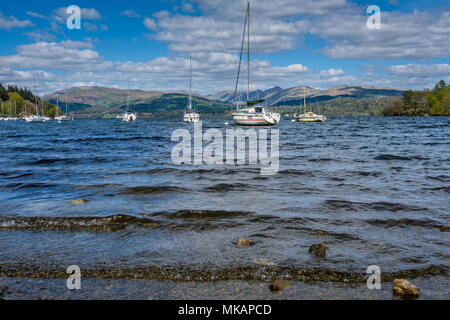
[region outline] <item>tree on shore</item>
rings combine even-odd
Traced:
[[[6,89],[5,89],[1,83],[0,84],[0,100],[4,101],[8,101],[9,99],[8,93]]]
[[[409,90],[405,91],[402,97],[383,109],[382,114],[385,116],[423,116],[425,115],[440,116],[450,115],[450,85],[447,85],[444,80],[440,80],[435,86],[433,90],[427,90],[419,91]]]

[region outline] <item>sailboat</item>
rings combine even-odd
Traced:
[[[136,118],[137,118],[135,113],[128,111],[129,109],[129,86],[128,84],[127,97],[127,108],[125,112],[123,113],[121,117],[122,121],[127,122],[131,122],[136,120]]]
[[[44,117],[39,116],[38,107],[38,102],[36,86],[35,77],[33,73],[34,88],[35,90],[34,94],[35,110],[36,114],[34,115],[29,116],[25,117],[25,121],[28,122],[44,122],[46,121]]]
[[[306,105],[306,91],[304,77],[304,67],[302,64],[302,70],[303,88],[304,98],[304,112],[303,114],[295,115],[294,116],[297,122],[323,122],[326,120],[326,116],[322,115],[318,115],[312,112],[313,111],[307,112]]]
[[[14,121],[18,120],[17,115],[17,109],[16,100],[14,100],[14,116],[10,115],[4,120]],[[9,112],[11,115],[11,102],[10,105],[10,112]]]
[[[192,69],[191,56],[190,58],[190,84],[189,99],[187,108],[185,110],[184,117],[184,121],[189,123],[193,123],[198,122],[200,117],[199,113],[196,113],[192,105]]]
[[[246,108],[242,109],[238,109],[241,103],[237,103],[236,112],[232,112],[232,116],[236,125],[248,125],[253,126],[260,125],[265,126],[274,125],[279,122],[281,117],[279,113],[270,112],[267,107],[267,101],[264,99],[254,101],[250,101],[250,2],[247,5],[247,12],[244,25],[244,30],[241,49],[241,58],[242,56],[243,47],[245,36],[246,28],[247,26],[247,95]],[[235,91],[235,97],[237,92],[239,77],[241,63],[241,59],[240,59]],[[261,104],[265,102],[265,106]]]
[[[65,114],[60,115],[55,117],[55,120],[59,121],[57,122],[64,121],[68,121],[70,120],[68,116],[68,109],[67,102],[67,98],[66,96],[65,103]],[[57,110],[59,109],[60,111],[59,104],[59,98],[57,98]]]
[[[4,105],[2,100],[2,113],[0,117],[0,121],[6,120],[6,118],[4,116]]]

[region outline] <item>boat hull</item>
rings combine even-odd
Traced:
[[[197,113],[186,113],[184,116],[184,121],[188,123],[195,123],[199,121],[199,114]]]
[[[280,117],[279,114],[272,114],[268,115],[260,114],[235,113],[234,113],[232,114],[234,122],[234,123],[238,125],[249,126],[268,126],[275,125],[280,121]]]
[[[296,119],[297,122],[323,122],[326,120],[324,119]]]

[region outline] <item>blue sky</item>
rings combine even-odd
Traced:
[[[93,85],[126,88],[128,81],[132,87],[147,90],[186,90],[189,55],[193,57],[193,71],[194,91],[204,94],[233,89],[238,63],[238,56],[245,14],[246,0],[221,1],[217,0],[115,1],[83,1],[71,2],[51,1],[38,2],[34,1],[5,2],[0,9],[0,81],[7,84],[30,85],[34,74],[38,79],[39,92],[45,93],[72,86]],[[322,0],[251,0],[251,75],[252,89],[263,89],[278,85],[284,88],[301,85],[301,65],[306,67],[306,81],[308,86],[324,89],[340,85],[366,85],[370,86],[420,89],[431,86],[440,79],[450,82],[450,11],[448,1],[398,0],[372,1]],[[82,8],[81,30],[69,30],[65,23],[67,16],[64,9],[71,4]],[[381,10],[381,29],[369,30],[366,25],[367,15],[366,10],[369,5],[378,5]]]

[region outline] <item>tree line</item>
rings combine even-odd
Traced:
[[[435,86],[433,90],[427,89],[421,91],[411,90],[405,91],[400,99],[394,100],[392,104],[386,107],[382,111],[382,115],[387,116],[446,116],[450,115],[450,85],[447,85],[444,80],[440,80]]]
[[[32,91],[25,87],[23,88],[13,85],[9,85],[6,89],[1,82],[0,85],[0,98],[2,106],[1,115],[14,115],[23,117],[29,115],[36,114],[36,103],[38,106],[38,113],[51,117],[62,114],[61,110],[54,105],[47,102],[34,95]]]

